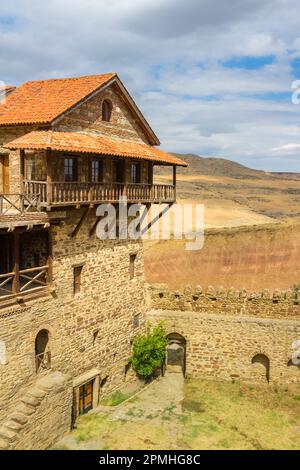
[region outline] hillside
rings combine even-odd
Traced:
[[[209,207],[219,207],[226,206],[226,211],[230,210],[230,205],[235,208],[243,208],[248,211],[274,219],[279,219],[290,217],[300,216],[300,173],[277,173],[251,169],[232,161],[220,158],[204,157],[187,154],[176,154],[189,163],[188,168],[178,168],[177,175],[178,199],[183,200],[202,202]],[[164,183],[171,182],[171,172],[169,168],[159,168],[155,170],[156,176],[155,181]],[[218,226],[222,226],[220,218],[220,211],[218,210]]]
[[[177,156],[187,162],[190,165],[186,168],[178,167],[178,175],[200,175],[223,176],[227,176],[239,179],[244,178],[263,179],[267,180],[276,179],[300,180],[300,173],[282,172],[268,172],[260,170],[255,170],[233,161],[227,159],[215,157],[205,157],[193,154],[183,154],[173,153],[174,156]],[[162,167],[158,170],[158,174],[167,174],[168,170],[164,167]]]
[[[246,288],[255,290],[280,288],[285,289],[300,281],[300,273],[298,260],[300,256],[300,173],[269,173],[251,169],[229,160],[199,157],[195,155],[179,155],[190,164],[188,168],[178,168],[177,191],[179,203],[203,203],[205,213],[205,236],[203,249],[199,251],[185,251],[185,240],[145,241],[145,259],[146,277],[149,282],[166,282],[172,288],[179,289],[188,284],[194,285],[199,284],[206,287],[210,285],[223,285],[227,287]],[[170,169],[157,169],[157,180],[165,183],[173,181]],[[189,222],[192,230],[195,221]]]

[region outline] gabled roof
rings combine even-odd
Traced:
[[[53,79],[37,81],[30,81],[23,84],[7,97],[5,103],[0,106],[0,126],[33,125],[49,125],[58,120],[71,110],[90,98],[103,87],[116,82],[122,94],[131,109],[136,115],[149,138],[152,145],[159,145],[159,140],[119,78],[116,73],[109,73],[107,74],[69,78]]]
[[[50,150],[83,154],[106,155],[133,158],[151,161],[157,164],[187,166],[187,163],[180,159],[150,145],[114,139],[95,134],[88,134],[76,132],[67,132],[48,130],[38,130],[29,133],[4,145],[5,148],[14,149],[45,150]]]
[[[75,78],[55,79],[36,81],[30,81],[23,84],[7,97],[5,104],[0,106],[0,125],[14,125],[45,124],[49,124],[54,120],[109,81],[117,75],[113,73]]]

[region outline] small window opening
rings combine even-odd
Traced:
[[[94,346],[96,342],[99,334],[99,330],[95,330],[97,331],[94,331],[93,336],[93,344]]]
[[[112,104],[110,101],[106,100],[104,100],[102,104],[102,119],[103,121],[110,122],[111,118],[112,110]]]
[[[135,314],[133,317],[133,326],[134,328],[138,328],[140,325],[140,314]]]
[[[137,254],[131,254],[130,257],[130,279],[133,279],[135,276],[135,268],[137,256]]]
[[[73,291],[74,295],[80,292],[81,288],[81,283],[82,279],[81,278],[83,266],[76,266],[75,268],[74,266],[73,277]]]

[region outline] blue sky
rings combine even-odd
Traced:
[[[0,0],[0,80],[10,84],[18,84],[27,80],[99,73],[117,71],[134,97],[160,138],[165,150],[229,158],[252,167],[277,171],[300,171],[300,106],[292,103],[292,82],[300,78],[300,33],[299,28],[300,4],[299,0],[223,0],[215,3],[210,0],[95,0],[49,0],[45,2],[34,0],[11,0],[7,2]]]

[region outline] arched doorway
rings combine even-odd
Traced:
[[[166,336],[169,341],[167,348],[166,355],[166,367],[169,372],[182,372],[184,376],[186,372],[186,339],[181,335],[177,333],[171,333]]]
[[[261,371],[263,376],[265,377],[268,382],[269,382],[270,378],[270,361],[269,359],[266,355],[262,354],[257,354],[252,358],[251,363],[253,364],[257,364]]]
[[[37,373],[51,368],[51,356],[49,346],[49,332],[43,328],[37,335],[35,341],[35,348],[36,370]]]

